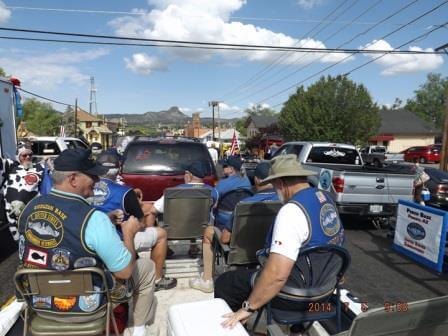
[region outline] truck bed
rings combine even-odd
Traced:
[[[367,173],[373,173],[401,174],[410,175],[412,174],[411,170],[410,165],[406,165],[394,164],[386,166],[380,168],[372,166],[366,165],[363,166],[359,165],[348,165],[334,164],[312,163],[306,163],[305,165],[313,166],[338,171],[356,172]]]

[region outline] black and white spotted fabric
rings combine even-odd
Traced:
[[[1,159],[1,171],[2,192],[4,197],[6,216],[9,223],[9,228],[14,240],[18,241],[17,221],[21,212],[27,203],[38,194],[41,181],[43,176],[44,168],[40,163],[33,164],[32,168],[26,169],[19,162],[6,159]]]

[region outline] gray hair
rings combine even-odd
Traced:
[[[61,171],[53,170],[51,174],[51,178],[54,185],[58,185],[63,183],[66,178],[70,175],[74,173],[73,171]]]

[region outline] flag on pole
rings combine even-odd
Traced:
[[[65,128],[62,124],[60,127],[60,132],[59,136],[61,137],[65,137],[66,136],[65,133]]]
[[[231,145],[230,154],[232,156],[238,154],[240,154],[240,149],[237,136],[236,133],[235,129],[234,132]]]

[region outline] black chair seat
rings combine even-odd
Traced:
[[[336,316],[336,310],[333,306],[331,311],[326,311],[326,306],[318,306],[321,307],[313,311],[309,310],[301,311],[290,311],[273,308],[271,308],[272,318],[277,322],[281,324],[295,324],[310,321],[331,319]]]

